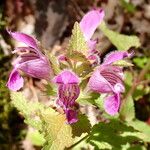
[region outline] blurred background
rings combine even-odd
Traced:
[[[15,57],[10,53],[18,44],[11,40],[6,30],[7,28],[13,31],[19,31],[33,35],[40,41],[43,47],[56,55],[63,53],[70,37],[72,28],[75,21],[80,21],[83,16],[88,10],[99,7],[103,8],[105,12],[105,20],[109,28],[120,33],[128,35],[137,35],[139,38],[141,43],[141,47],[135,50],[135,54],[131,61],[135,65],[132,67],[125,71],[126,75],[126,80],[125,82],[127,91],[131,89],[133,82],[144,69],[150,59],[150,0],[0,0],[0,150],[39,150],[41,144],[36,137],[38,135],[30,134],[33,130],[23,123],[23,118],[12,105],[10,102],[9,91],[5,85],[12,67],[12,62]],[[140,84],[134,89],[133,94],[135,105],[136,117],[150,125],[150,68],[144,75]],[[43,94],[44,88],[42,83],[45,82],[28,77],[26,77],[25,86],[23,90],[30,100],[41,99],[44,103],[48,103],[48,98]],[[102,60],[104,55],[111,51],[116,49],[100,31],[97,31],[95,35],[99,41],[98,49]]]

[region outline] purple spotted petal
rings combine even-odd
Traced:
[[[15,91],[16,91],[23,87],[24,80],[23,79],[20,75],[16,69],[13,69],[9,77],[9,79],[7,83],[7,86],[10,90]]]
[[[78,113],[74,110],[68,109],[64,112],[66,113],[67,123],[70,124],[74,123],[78,121],[77,114]]]
[[[61,84],[75,84],[79,83],[79,79],[77,75],[76,75],[72,72],[68,70],[66,70],[60,73],[60,74],[55,77],[53,81],[56,83]]]
[[[131,57],[133,54],[133,52],[129,53],[126,51],[114,51],[116,52],[112,52],[107,55],[104,60],[103,65],[107,65],[119,60],[121,60],[127,57]]]
[[[9,34],[16,40],[20,42],[24,43],[28,46],[34,49],[38,49],[37,43],[35,39],[32,37],[26,34],[18,32],[14,32],[8,31]]]
[[[118,114],[118,112],[120,105],[120,95],[118,94],[113,94],[115,95],[108,96],[105,101],[104,104],[104,108],[107,113],[111,115],[115,115],[117,112]]]
[[[102,93],[109,93],[113,91],[113,87],[112,86],[100,73],[99,67],[98,69],[94,71],[94,72],[89,80],[89,83],[88,84],[90,89],[97,92]]]
[[[77,84],[60,84],[58,89],[58,93],[59,99],[57,100],[57,104],[64,108],[65,109],[71,107],[75,104],[75,101],[78,97],[80,93],[79,85]]]
[[[26,61],[18,65],[18,69],[22,70],[22,71],[31,76],[35,78],[44,79],[49,80],[50,79],[50,75],[52,72],[52,71],[50,67],[49,62],[45,59],[47,58],[43,59],[32,59],[27,61],[28,57],[26,57]]]
[[[104,17],[104,11],[101,9],[96,9],[98,10],[93,10],[88,12],[82,19],[80,23],[81,30],[83,33],[86,40],[87,41],[89,41],[94,33],[96,29],[103,19]]]

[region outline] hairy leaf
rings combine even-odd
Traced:
[[[100,26],[100,28],[105,35],[110,40],[112,44],[116,46],[118,50],[127,50],[132,47],[136,47],[136,48],[140,46],[140,42],[138,37],[133,35],[130,36],[121,34],[111,30],[107,28],[106,24],[103,21]]]
[[[32,144],[37,146],[41,146],[45,143],[45,139],[44,139],[42,134],[41,134],[36,130],[37,131],[28,132],[27,136],[27,140],[28,138],[32,143]]]
[[[44,145],[43,150],[64,150],[65,147],[69,147],[73,142],[72,134],[72,130],[70,125],[66,124],[66,120],[64,115],[60,114],[59,114],[52,109],[46,109],[48,110],[44,110],[41,114],[41,119],[43,122],[43,127],[44,135],[46,142]]]
[[[68,54],[71,55],[73,54],[73,51],[78,51],[84,53],[82,54],[86,54],[86,53],[88,49],[85,39],[81,30],[78,22],[75,22],[72,32],[72,34],[69,44],[68,50]]]
[[[78,120],[79,118],[78,122],[77,122],[71,126],[72,128],[73,137],[74,136],[79,136],[77,137],[81,136],[82,133],[90,133],[91,125],[87,117],[87,116],[80,114],[82,115],[78,115]]]
[[[120,113],[120,117],[127,121],[130,121],[134,119],[135,117],[135,113],[134,102],[132,96],[130,96],[124,100],[124,102],[121,107]]]
[[[150,126],[147,124],[141,121],[136,119],[136,120],[129,122],[127,123],[135,129],[139,131],[145,135],[145,136],[142,137],[142,139],[146,142],[150,142]]]
[[[39,130],[41,129],[41,121],[39,119],[35,118],[35,117],[39,111],[43,109],[44,107],[43,105],[37,102],[28,102],[24,96],[23,96],[22,92],[12,92],[11,95],[11,99],[13,104],[20,112],[25,118],[25,122],[35,128]]]
[[[138,145],[141,141],[142,140],[138,137],[137,137],[136,133],[139,133],[131,127],[128,126],[124,124],[123,123],[116,120],[111,120],[109,121],[111,122],[107,123],[102,122],[97,124],[93,126],[92,131],[88,139],[87,138],[87,142],[93,145],[95,149],[99,150],[100,149],[120,150],[121,150],[123,145],[130,144],[132,144],[131,147],[135,146],[137,144]],[[124,134],[125,132],[126,134],[126,135]],[[135,144],[133,144],[134,142]]]

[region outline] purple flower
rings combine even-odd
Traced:
[[[93,46],[95,44],[94,41],[91,40],[91,38],[93,35],[96,29],[100,24],[102,21],[104,17],[104,11],[101,9],[95,9],[97,10],[92,10],[87,13],[82,19],[80,23],[80,27],[87,42],[91,43],[89,44]]]
[[[104,107],[106,112],[111,115],[115,115],[118,111],[120,106],[120,93],[124,92],[123,76],[123,72],[121,67],[115,66],[114,67],[113,62],[123,59],[123,58],[132,56],[133,53],[123,52],[119,52],[115,51],[117,52],[113,52],[107,55],[103,63],[95,70],[90,79],[88,84],[90,89],[99,93],[103,93],[107,94],[107,96],[104,103]]]
[[[91,39],[95,31],[102,21],[104,17],[104,11],[101,9],[96,9],[94,10],[89,11],[86,15],[85,13],[85,15],[80,22],[80,26],[81,30],[82,31],[86,41],[87,41],[89,48],[89,59],[91,58],[91,54],[92,56],[96,50],[95,49],[97,42],[98,42],[96,38],[96,40],[93,40]],[[94,58],[97,59],[97,57]]]
[[[10,74],[7,84],[8,88],[11,90],[16,91],[23,87],[23,83],[24,81],[22,77],[20,76],[19,71],[21,71],[27,74],[32,77],[42,79],[50,80],[50,75],[52,72],[52,70],[49,61],[43,53],[39,50],[38,45],[36,40],[30,36],[26,34],[17,32],[10,32],[9,30],[9,34],[16,40],[20,42],[24,43],[29,47],[20,47],[16,48],[13,52],[14,53],[18,52],[19,54],[13,65],[14,67],[11,73]]]
[[[54,82],[58,84],[58,97],[57,104],[62,107],[66,115],[67,121],[70,124],[74,123],[78,121],[77,116],[77,112],[74,110],[75,100],[78,98],[80,91],[78,83],[79,83],[79,79],[77,75],[76,75],[72,72],[68,70],[66,70],[62,72],[54,78]]]

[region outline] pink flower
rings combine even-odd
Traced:
[[[93,47],[93,45],[97,44],[96,43],[96,41],[91,40],[91,38],[93,35],[96,29],[100,24],[102,21],[104,17],[104,11],[101,9],[95,9],[97,10],[92,10],[90,11],[86,14],[85,15],[82,19],[80,23],[80,25],[81,31],[82,31],[86,41]]]
[[[19,72],[20,70],[25,73],[32,77],[42,79],[50,80],[50,75],[52,72],[52,70],[49,61],[43,53],[39,50],[38,45],[36,40],[30,36],[26,34],[17,32],[10,32],[9,30],[9,33],[14,39],[27,45],[27,47],[19,47],[14,50],[13,53],[20,52],[19,56],[18,57],[13,65],[14,67],[11,73],[10,74],[7,84],[8,88],[11,90],[16,91],[20,89],[23,85],[24,80],[23,79],[20,75]]]
[[[108,95],[105,100],[104,105],[105,110],[108,114],[113,115],[114,115],[118,112],[120,105],[120,93],[124,92],[123,76],[123,72],[121,67],[115,66],[114,67],[113,62],[123,59],[123,58],[132,56],[132,53],[124,52],[119,52],[115,51],[117,52],[113,52],[107,55],[103,63],[95,70],[90,79],[88,84],[90,89],[99,93],[104,93],[108,94]]]
[[[79,83],[79,79],[77,75],[76,75],[72,72],[68,70],[66,70],[62,72],[54,78],[54,82],[58,84],[58,97],[57,104],[62,107],[66,115],[67,120],[69,124],[70,124],[74,123],[78,121],[77,116],[77,112],[74,110],[75,100],[78,98],[80,91],[78,83]]]
[[[91,59],[91,56],[93,61],[93,55],[94,55],[96,63],[97,62],[99,62],[99,59],[97,60],[98,57],[95,57],[96,56],[95,52],[97,52],[95,48],[96,48],[96,45],[98,41],[97,39],[95,40],[93,40],[91,39],[95,31],[100,24],[103,20],[104,16],[104,11],[101,9],[97,9],[89,11],[86,15],[85,13],[85,15],[82,19],[80,23],[80,25],[81,31],[82,31],[86,41],[87,41],[89,48],[89,59]]]

